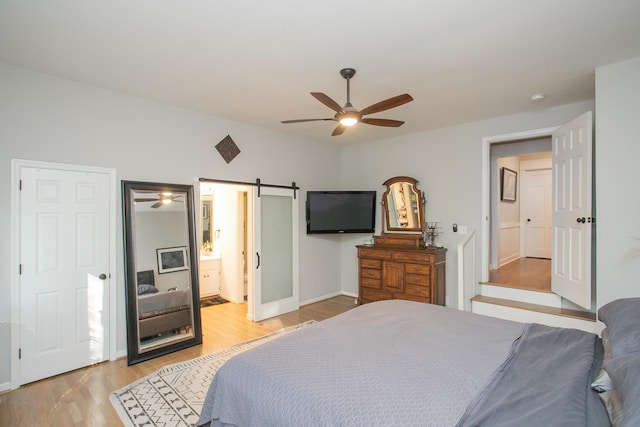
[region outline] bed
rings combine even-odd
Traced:
[[[191,327],[192,323],[191,303],[192,299],[191,289],[177,289],[161,292],[155,287],[154,274],[153,270],[137,272],[138,298],[139,338],[143,339],[167,332]]]
[[[640,395],[638,391],[640,360],[640,317],[640,299],[634,299],[630,327],[624,319],[605,324],[611,333],[605,343],[596,335],[581,331],[507,321],[428,304],[397,300],[380,301],[360,306],[342,314],[290,333],[233,357],[219,369],[210,385],[197,426],[370,426],[374,425],[425,426],[523,426],[531,425],[609,426],[614,412],[618,412],[617,426],[640,425]],[[616,335],[621,325],[635,334],[631,340],[638,348],[632,346],[615,355],[610,348],[630,340]],[[620,306],[608,305],[601,310],[600,318],[605,320],[620,312]],[[613,400],[602,396],[612,391],[618,395],[617,409],[602,403]],[[610,370],[608,378],[601,379]]]

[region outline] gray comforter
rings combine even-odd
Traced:
[[[513,395],[513,389],[528,389],[533,396],[543,395],[542,402],[557,398],[561,372],[552,371],[553,378],[522,368],[532,361],[518,355],[529,347],[521,338],[537,334],[528,325],[481,316],[428,304],[392,300],[368,304],[282,337],[236,356],[223,365],[214,378],[203,407],[198,425],[277,426],[365,426],[379,425],[412,426],[495,425],[494,414],[504,412],[499,420],[509,420],[508,407],[513,403],[509,400],[490,401],[486,396],[505,392]],[[578,380],[581,397],[586,395],[593,362],[595,335],[579,332],[586,337],[577,348],[566,349],[565,344],[574,340],[572,335],[560,342],[567,356],[573,358],[576,351],[591,353],[591,357],[578,355],[580,368],[570,372],[572,383],[575,375],[585,375]],[[515,378],[519,385],[503,389],[502,380],[513,381],[509,367],[512,363],[527,374]],[[531,344],[536,349],[544,349],[543,358],[553,351],[553,345],[539,342]],[[542,390],[529,381],[539,375],[550,381]],[[521,405],[517,410],[521,420],[537,416],[533,410],[524,415]],[[582,408],[575,398],[575,412],[586,413],[586,401]],[[586,425],[584,416],[573,425]],[[573,397],[574,388],[562,392]],[[489,404],[493,407],[489,412],[483,411]],[[501,425],[524,425],[505,422]]]

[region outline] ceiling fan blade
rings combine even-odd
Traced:
[[[392,120],[388,119],[368,118],[361,118],[360,122],[371,125],[390,127],[400,127],[403,123],[404,125],[404,121]]]
[[[343,108],[332,99],[330,97],[323,93],[315,92],[311,92],[312,97],[313,96],[322,103],[331,109],[337,112],[339,112],[343,111]]]
[[[346,126],[339,124],[334,130],[332,133],[332,136],[337,136],[342,134],[347,128]]]
[[[133,200],[136,202],[144,202],[157,201],[160,199],[156,198],[137,198]]]
[[[292,123],[309,122],[314,121],[333,121],[336,119],[330,118],[323,118],[321,119],[298,119],[281,121],[281,123],[285,124]]]
[[[163,205],[162,201],[158,201],[158,202],[152,205],[151,204],[151,208],[158,208],[162,206]]]
[[[363,115],[375,113],[383,111],[400,106],[413,100],[413,98],[408,94],[403,94],[385,100],[372,105],[360,111],[361,114]]]

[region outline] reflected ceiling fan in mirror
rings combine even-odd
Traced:
[[[366,118],[363,116],[376,113],[400,106],[413,100],[409,94],[402,94],[376,103],[360,111],[353,107],[350,101],[350,79],[355,75],[356,70],[352,68],[343,68],[339,73],[347,80],[347,99],[346,104],[342,107],[327,95],[319,92],[310,92],[316,99],[337,113],[332,118],[304,119],[287,120],[280,122],[284,124],[317,121],[337,121],[339,123],[332,133],[332,136],[341,135],[349,127],[359,123],[363,123],[371,125],[389,127],[398,127],[405,123],[404,121],[376,118]]]
[[[149,194],[150,197],[139,197],[134,199],[135,202],[157,202],[150,206],[155,209],[164,206],[168,205],[174,202],[182,203],[184,200],[184,194],[175,195],[169,192],[164,192],[158,193]]]

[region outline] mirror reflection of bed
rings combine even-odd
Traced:
[[[171,342],[192,338],[191,288],[186,286],[180,287],[173,287],[161,292],[155,285],[155,270],[137,271],[138,300],[140,349],[145,350],[160,346]]]

